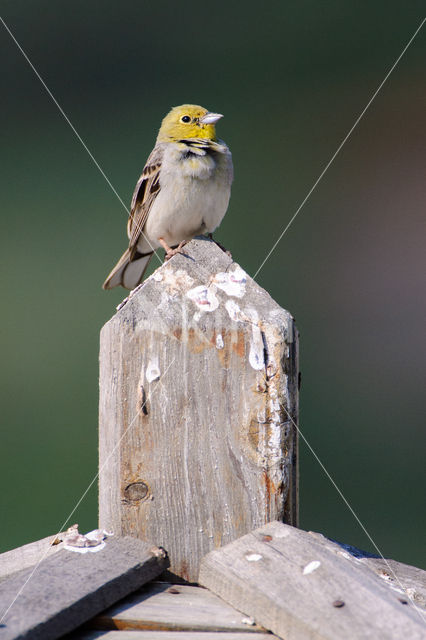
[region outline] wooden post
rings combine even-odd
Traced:
[[[297,435],[298,387],[298,340],[293,318],[283,309],[213,242],[205,238],[197,238],[183,248],[186,255],[177,255],[162,266],[136,290],[101,331],[100,362],[100,526],[119,535],[132,535],[145,540],[153,540],[168,551],[173,574],[191,582],[197,582],[200,559],[211,549],[223,545],[274,519],[297,525]]]

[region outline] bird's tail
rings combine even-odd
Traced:
[[[119,285],[129,289],[133,289],[142,282],[146,270],[153,253],[153,252],[142,254],[138,252],[131,253],[128,248],[121,257],[102,285],[103,289],[111,289]]]

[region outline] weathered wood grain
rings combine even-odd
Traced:
[[[141,629],[187,631],[218,631],[222,632],[237,631],[243,632],[252,631],[261,632],[265,630],[255,625],[253,620],[231,606],[210,591],[201,587],[163,583],[151,583],[141,590],[129,596],[121,602],[104,611],[92,621],[93,627],[104,629]]]
[[[426,611],[426,571],[419,568],[401,563],[391,559],[384,559],[374,554],[365,552],[350,545],[331,540],[332,544],[329,548],[336,552],[336,545],[349,555],[345,556],[353,559],[354,562],[359,562],[371,571],[388,585],[392,589],[399,590],[402,596],[406,595],[418,607]],[[325,544],[329,539],[325,538],[322,534],[314,532],[308,532],[313,536],[317,537]]]
[[[74,629],[98,613],[161,573],[167,565],[167,559],[163,551],[139,540],[130,538],[109,539],[101,550],[82,554],[64,549],[42,561],[35,569],[25,569],[2,581],[0,585],[0,617],[2,621],[0,628],[0,640],[26,639],[31,640],[48,640],[57,638]]]
[[[184,637],[181,631],[79,631],[78,634],[72,634],[63,640],[164,640],[279,640],[275,635],[268,633],[220,632],[185,632]]]
[[[337,545],[325,539],[274,521],[220,549],[210,552],[201,563],[199,582],[231,604],[254,618],[257,622],[286,640],[400,640],[405,637],[414,640],[424,639],[426,630],[424,614],[412,605],[404,594],[392,589],[359,560]]]
[[[415,604],[426,612],[426,571],[419,568],[403,564],[393,560],[384,560],[380,558],[364,558],[360,561],[376,575],[382,579],[392,588],[400,590],[402,584],[403,590],[402,595],[409,597]]]
[[[38,562],[43,557],[48,557],[58,552],[63,546],[61,540],[64,534],[63,533],[55,535],[30,543],[0,554],[0,579],[13,573],[32,566]],[[60,544],[53,544],[57,540]]]
[[[147,279],[102,329],[100,355],[100,526],[121,535],[130,534],[145,539],[154,539],[168,550],[172,572],[190,582],[197,582],[200,558],[211,549],[224,544],[274,518],[297,524],[297,433],[291,418],[297,422],[298,393],[297,334],[292,316],[283,309],[214,243],[206,239],[195,239],[184,248],[185,255],[176,255]]]

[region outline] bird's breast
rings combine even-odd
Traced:
[[[157,246],[157,237],[162,237],[171,246],[201,233],[212,232],[220,223],[226,211],[229,201],[232,178],[232,162],[230,154],[197,154],[180,152],[165,154],[160,173],[160,189],[148,217],[145,230],[151,241]]]
[[[213,175],[216,168],[216,163],[213,157],[209,155],[201,156],[191,153],[189,153],[181,159],[183,175],[202,180],[207,180]]]

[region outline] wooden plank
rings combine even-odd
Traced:
[[[93,624],[96,628],[109,629],[141,629],[187,631],[237,631],[241,632],[254,631],[260,632],[265,630],[254,624],[253,620],[235,609],[211,592],[206,589],[199,587],[166,583],[151,583],[142,590],[129,596],[124,600],[105,611],[95,618]]]
[[[100,526],[119,535],[130,534],[145,539],[154,539],[169,552],[172,573],[190,582],[197,582],[200,558],[211,549],[226,543],[272,519],[297,524],[297,433],[290,416],[297,422],[298,391],[297,334],[292,316],[283,309],[213,242],[201,237],[184,246],[185,255],[177,255],[161,267],[136,290],[102,330],[100,354]]]
[[[330,548],[335,550],[335,543],[351,557],[365,566],[388,585],[391,588],[412,600],[416,606],[426,611],[426,571],[419,568],[401,563],[391,559],[384,559],[374,554],[363,551],[351,545],[346,544],[331,540],[333,544]],[[317,537],[325,543],[328,539],[319,533],[313,532],[308,532],[313,536]]]
[[[48,557],[58,552],[63,546],[61,542],[64,532],[56,536],[54,535],[45,538],[2,553],[0,555],[0,579],[13,573],[32,566],[38,562],[43,557]],[[52,544],[58,540],[59,544]]]
[[[76,634],[72,634],[63,640],[164,640],[280,640],[274,635],[269,633],[219,632],[185,632],[184,638],[182,632],[176,631],[80,631]]]
[[[359,560],[328,540],[274,521],[220,549],[210,552],[201,563],[200,582],[231,604],[254,618],[256,622],[287,640],[345,640],[400,640],[404,638],[418,640],[426,638],[424,614],[409,601],[407,597],[392,589]]]
[[[107,539],[104,547],[96,552],[79,553],[63,549],[51,557],[45,559],[34,569],[26,569],[2,581],[0,585],[0,616],[3,625],[0,629],[0,640],[28,639],[35,640],[48,640],[57,638],[79,626],[101,611],[161,573],[168,564],[164,551],[136,539],[129,538],[117,539]]]
[[[387,583],[392,588],[401,592],[401,584],[403,587],[402,595],[405,595],[413,600],[415,605],[426,611],[426,571],[415,567],[403,564],[393,560],[384,560],[380,558],[364,558],[360,561],[375,574]]]

